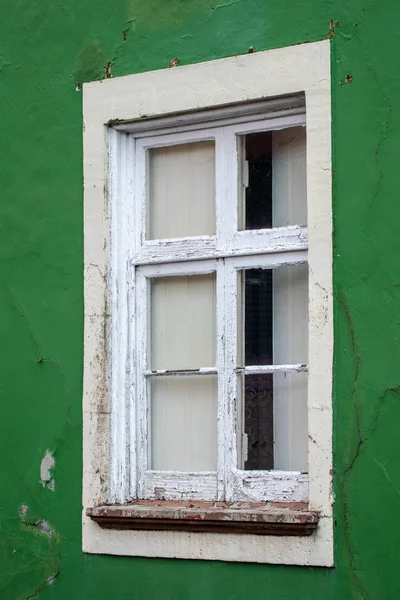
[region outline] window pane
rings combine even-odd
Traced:
[[[239,322],[241,326],[238,362],[240,366],[307,363],[308,349],[308,267],[306,263],[295,265],[285,265],[275,269],[249,269],[240,273],[241,289],[242,296],[239,305]]]
[[[216,471],[217,429],[217,376],[213,375],[205,376],[175,377],[151,377],[151,431],[150,468],[156,470],[205,471]]]
[[[241,291],[239,316],[238,367],[308,364],[308,264],[284,265],[274,270],[252,269],[241,272],[239,278]],[[245,469],[256,469],[307,470],[307,446],[308,440],[307,417],[307,373],[295,372],[239,376],[239,389],[242,400],[241,429],[243,433],[242,456],[239,461]]]
[[[215,220],[215,144],[214,140],[210,140],[150,149],[148,153],[148,202],[147,237],[151,239],[174,238],[202,235],[214,235],[216,227]]]
[[[272,278],[273,292],[273,364],[307,364],[308,360],[308,264],[303,264],[283,266],[274,270]]]
[[[172,370],[191,369],[216,366],[216,274],[212,274],[188,276],[156,278],[151,280],[150,355],[150,364],[152,370],[168,369]]]
[[[274,468],[274,448],[273,395],[273,374],[265,374],[263,375],[246,375],[242,380],[244,379],[244,404],[243,425],[247,449],[245,448],[243,460],[245,470],[269,470]]]
[[[272,289],[273,275],[272,270],[252,269],[243,272],[245,284],[244,291],[244,350],[245,354],[244,359],[244,364],[247,365],[273,364],[273,302]]]
[[[243,399],[242,404],[241,425],[242,435],[241,456],[239,456],[239,467],[248,470],[279,470],[308,472],[307,376],[305,372],[293,373],[251,374],[239,377],[239,394]]]
[[[277,373],[273,375],[274,403],[274,433],[275,437],[274,468],[278,470],[290,470],[308,472],[308,435],[307,388],[308,374],[300,371],[299,373]]]
[[[239,191],[239,230],[259,229],[272,227],[272,132],[261,132],[239,136],[240,186]]]
[[[262,132],[249,134],[238,137],[239,158],[239,230],[261,229],[293,225],[307,225],[306,174],[306,131],[304,127],[293,127],[277,131]]]

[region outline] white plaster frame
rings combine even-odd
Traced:
[[[83,550],[87,552],[136,556],[167,557],[303,565],[333,566],[333,538],[331,480],[332,458],[332,367],[333,345],[332,284],[331,136],[330,53],[329,40],[187,66],[89,83],[83,85],[85,209],[85,336],[83,414],[84,429],[83,500]],[[110,471],[124,473],[129,453],[134,460],[135,447],[126,435],[118,439],[111,429],[111,396],[120,415],[129,415],[125,422],[134,420],[129,389],[109,389],[108,324],[109,303],[107,282],[111,281],[113,297],[124,297],[134,286],[128,256],[137,255],[135,228],[131,218],[119,221],[113,236],[131,240],[132,247],[115,245],[110,257],[109,195],[120,184],[112,178],[108,180],[108,140],[113,145],[113,134],[107,125],[111,120],[134,121],[145,117],[163,117],[172,114],[292,94],[304,91],[306,100],[307,152],[307,191],[308,213],[310,319],[309,328],[309,507],[321,514],[316,534],[305,537],[281,537],[236,534],[103,530],[85,514],[86,508],[106,503],[110,500]],[[112,335],[117,336],[121,355],[127,354],[128,334],[131,343],[134,336],[134,314],[126,302],[125,309],[119,311]],[[120,158],[126,162],[134,161],[134,146],[127,133],[122,143],[125,147]],[[134,183],[131,179],[119,195],[120,211],[128,201]],[[295,231],[297,241],[303,240],[303,245],[292,248],[298,250],[308,247],[302,231]],[[123,501],[125,490],[112,490],[115,501]],[[131,362],[123,367],[133,373],[136,366]],[[110,439],[120,446],[119,450],[110,449]],[[126,378],[122,378],[112,386],[125,385]],[[112,161],[119,161],[117,153],[111,151]],[[114,369],[119,361],[113,355]],[[118,172],[111,166],[110,173]]]

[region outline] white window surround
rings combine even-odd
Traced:
[[[85,268],[84,442],[83,513],[83,549],[87,552],[138,556],[169,557],[305,565],[333,566],[333,543],[331,477],[332,454],[331,441],[332,420],[331,412],[333,336],[332,295],[331,155],[330,56],[329,40],[187,66],[84,84]],[[321,514],[316,534],[305,537],[275,537],[246,534],[198,533],[166,531],[123,531],[102,529],[85,514],[88,507],[109,503],[111,498],[119,498],[109,472],[124,468],[119,462],[110,461],[111,404],[108,383],[108,275],[110,267],[123,264],[124,256],[116,257],[117,263],[108,264],[110,243],[107,170],[108,122],[113,121],[131,121],[145,117],[162,117],[172,114],[291,94],[305,92],[307,139],[307,185],[309,252],[309,371],[308,417],[309,421],[309,507]],[[134,317],[126,311],[126,321]]]

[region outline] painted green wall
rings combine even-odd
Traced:
[[[0,596],[3,600],[44,599],[149,600],[341,599],[400,599],[398,567],[400,560],[400,243],[399,155],[400,121],[400,5],[394,0],[365,3],[360,0],[304,0],[290,3],[279,0],[231,0],[218,4],[210,0],[64,0],[16,0],[2,3],[0,26],[0,241],[1,418],[0,423]],[[336,569],[320,569],[92,556],[81,554],[81,411],[83,332],[82,259],[82,96],[76,84],[103,77],[108,62],[114,76],[161,68],[177,56],[183,65],[246,52],[251,45],[255,51],[328,38],[331,18],[336,22],[332,41],[334,186],[335,376],[334,402],[335,420]],[[54,491],[40,484],[40,463],[47,448],[55,454]],[[32,523],[45,519],[53,529],[50,536]],[[30,507],[24,517],[18,513],[22,504]]]

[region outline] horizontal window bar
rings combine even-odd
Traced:
[[[216,367],[202,367],[204,368],[194,369],[170,370],[169,369],[161,370],[149,370],[145,371],[144,376],[147,377],[152,377],[163,376],[161,377],[169,376],[176,377],[206,375],[213,375],[218,373]]]
[[[144,243],[136,256],[131,259],[131,265],[144,265],[214,259],[219,259],[239,257],[245,257],[251,255],[260,255],[281,254],[281,264],[286,262],[285,255],[289,252],[307,251],[308,245],[308,227],[296,226],[289,226],[284,228],[242,231],[237,233],[232,241],[230,249],[222,248],[217,248],[215,237],[170,239],[154,240]]]
[[[290,365],[257,365],[253,366],[241,367],[236,368],[236,373],[253,374],[268,374],[279,373],[302,372],[308,372],[308,364],[292,364]]]

